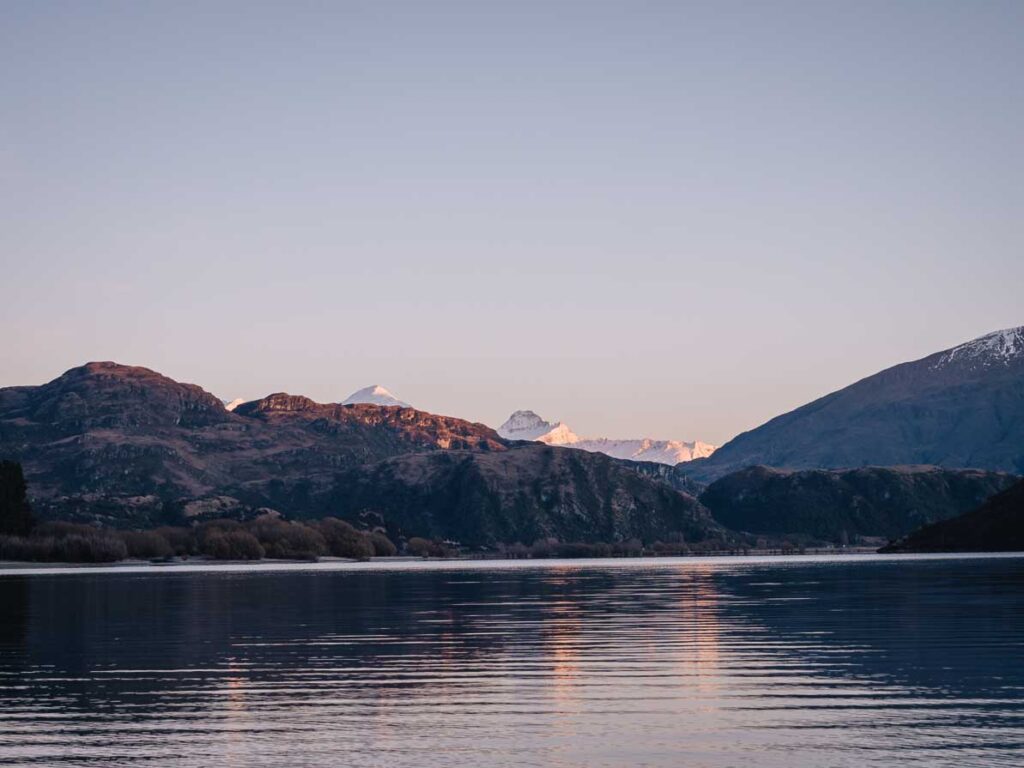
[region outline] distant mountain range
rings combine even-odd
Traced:
[[[720,449],[695,441],[581,439],[565,423],[549,423],[531,411],[517,411],[496,431],[484,425],[413,409],[379,385],[358,391],[341,403],[322,403],[282,392],[247,402],[223,402],[196,385],[180,383],[148,369],[101,362],[74,368],[45,385],[0,388],[0,458],[22,463],[32,502],[40,518],[85,520],[121,526],[141,526],[219,516],[244,517],[270,508],[292,517],[343,516],[356,523],[383,524],[393,536],[440,536],[476,546],[549,538],[610,541],[737,542],[764,535],[835,541],[904,536],[913,526],[943,520],[971,509],[1024,473],[1024,328],[1013,328],[881,372],[740,435]]]
[[[999,331],[918,360],[897,365],[772,420],[727,442],[708,458],[686,464],[685,471],[692,479],[707,482],[752,465],[794,469],[908,465],[934,465],[951,468],[979,468],[1024,474],[1024,326]]]
[[[633,461],[653,462],[672,465],[711,455],[715,450],[715,446],[699,441],[690,442],[644,438],[638,439],[582,438],[563,422],[553,423],[546,421],[531,410],[520,410],[514,412],[497,430],[499,435],[509,440],[527,440],[605,454],[616,458]]]

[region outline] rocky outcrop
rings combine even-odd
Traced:
[[[729,475],[713,483],[701,494],[700,499],[719,523],[736,530],[773,537],[790,536],[839,543],[854,543],[863,538],[895,539],[924,524],[953,517],[974,508],[984,500],[1015,482],[1016,477],[1010,474],[972,470],[946,470],[933,467],[866,468],[844,471],[784,471],[763,467],[753,467]]]

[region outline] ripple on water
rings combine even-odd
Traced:
[[[739,560],[733,558],[615,562],[377,568],[306,568],[0,575],[0,763],[7,765],[366,766],[740,766],[1019,766],[1024,732],[1024,558]]]

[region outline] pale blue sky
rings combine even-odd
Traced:
[[[93,358],[145,365],[231,398],[283,390],[334,401],[369,383],[382,383],[418,407],[497,424],[514,408],[529,407],[589,435],[695,438],[716,442],[879,369],[1024,320],[1024,2],[676,2],[58,3],[0,2],[0,257],[3,275],[1,385],[43,382]]]

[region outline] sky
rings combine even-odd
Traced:
[[[853,2],[329,2],[6,2],[0,8],[0,386],[42,383],[88,360],[144,365],[229,399],[286,391],[330,403],[379,382],[419,408],[499,425],[513,409],[530,408],[587,436],[672,438],[718,442],[876,371],[1024,321],[1024,2]]]

